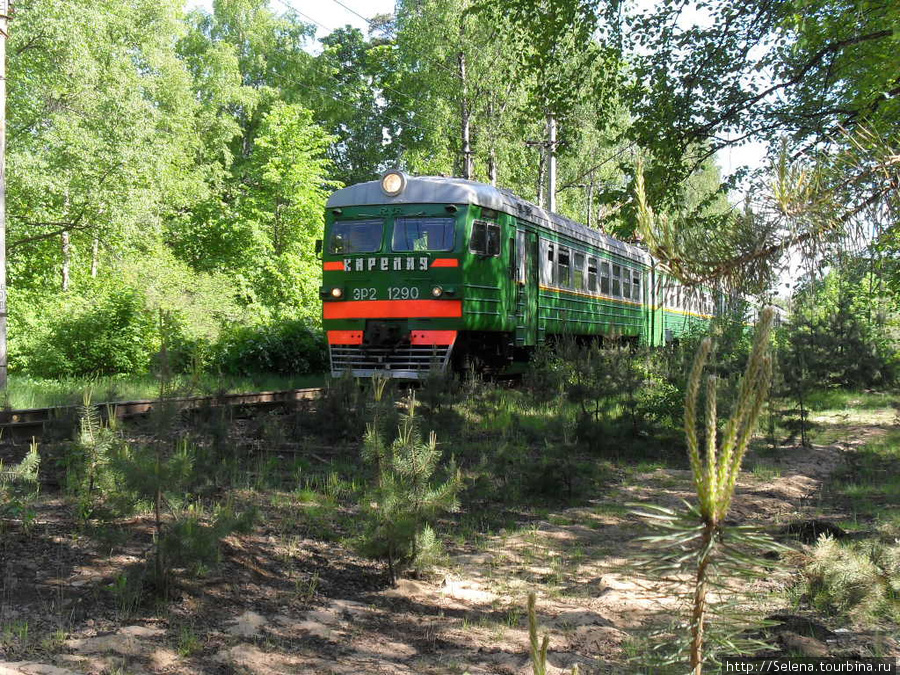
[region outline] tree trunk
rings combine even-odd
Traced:
[[[99,259],[99,238],[96,236],[93,237],[92,246],[91,273],[91,278],[96,278],[98,273]]]
[[[67,230],[61,233],[62,262],[61,275],[62,291],[68,291],[70,284],[70,269],[71,257],[70,234]]]
[[[717,526],[715,522],[710,521],[705,523],[701,546],[701,558],[698,564],[694,590],[691,624],[690,663],[692,675],[701,675],[703,662],[704,631],[707,591],[707,572],[711,554],[711,545]]]

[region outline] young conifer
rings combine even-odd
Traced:
[[[434,557],[436,542],[431,524],[438,514],[458,510],[457,496],[461,485],[461,477],[452,459],[446,469],[447,479],[439,484],[433,479],[442,455],[433,431],[425,441],[421,436],[415,414],[416,400],[411,395],[408,413],[401,420],[397,438],[389,446],[384,442],[376,424],[369,425],[365,438],[363,456],[376,470],[375,486],[366,500],[368,504],[368,526],[362,542],[363,553],[387,561],[392,585],[396,582],[398,567],[421,564]]]
[[[709,337],[701,342],[688,378],[684,423],[688,453],[697,499],[696,505],[688,505],[688,513],[680,513],[664,508],[646,505],[644,514],[665,532],[661,535],[645,537],[644,541],[655,546],[651,556],[655,570],[667,573],[688,571],[693,579],[691,594],[690,640],[687,646],[691,670],[694,675],[701,675],[704,659],[705,636],[708,620],[708,592],[717,572],[730,565],[736,574],[751,575],[759,560],[746,553],[747,549],[770,550],[782,548],[766,536],[740,527],[726,527],[725,519],[730,507],[743,460],[768,392],[772,369],[769,343],[774,314],[773,308],[766,308],[760,316],[747,366],[739,387],[734,411],[719,435],[716,401],[717,384],[716,375],[703,375],[714,347]],[[705,393],[705,409],[702,414],[703,438],[698,427],[701,393]],[[729,642],[732,652],[736,651],[736,641]]]
[[[0,530],[5,529],[7,519],[19,520],[22,524],[23,528],[27,530],[34,521],[35,513],[32,505],[38,495],[40,486],[38,478],[40,459],[36,442],[32,441],[29,451],[19,463],[7,466],[0,459]]]

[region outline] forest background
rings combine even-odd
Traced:
[[[345,25],[315,42],[318,27],[295,0],[213,0],[212,9],[185,10],[183,0],[18,0],[13,4],[9,43],[8,177],[9,359],[11,372],[32,377],[148,372],[163,345],[175,369],[236,373],[258,370],[293,373],[321,368],[319,266],[314,253],[326,197],[335,187],[375,178],[384,167],[399,166],[412,173],[470,177],[511,189],[528,200],[545,201],[547,115],[559,120],[558,212],[627,239],[638,238],[687,284],[717,284],[755,294],[773,288],[786,252],[796,250],[809,264],[796,290],[832,315],[838,306],[890,332],[900,274],[896,268],[900,109],[900,7],[889,0],[765,0],[704,2],[702,22],[680,21],[687,4],[663,1],[649,8],[594,0],[398,0],[394,14],[367,18],[367,32]],[[763,142],[771,149],[768,169],[720,175],[715,153],[750,141]]]

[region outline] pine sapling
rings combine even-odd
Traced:
[[[549,635],[545,634],[542,639],[538,639],[538,625],[536,611],[536,596],[533,591],[528,594],[527,606],[529,637],[529,645],[530,649],[529,654],[532,665],[533,675],[547,675],[547,654],[549,646]],[[571,675],[579,675],[579,669],[577,663],[571,671]]]
[[[663,657],[670,664],[678,660],[686,649],[692,674],[701,675],[708,639],[706,633],[709,622],[709,588],[726,569],[737,577],[754,578],[761,568],[759,554],[785,550],[766,535],[745,526],[725,526],[725,519],[730,507],[743,460],[769,390],[772,367],[769,344],[774,312],[768,307],[761,313],[745,372],[739,385],[735,406],[721,433],[718,428],[717,397],[717,379],[715,375],[703,375],[714,346],[708,337],[700,343],[688,378],[684,409],[684,425],[689,461],[697,499],[696,504],[687,504],[687,513],[645,504],[639,514],[648,518],[654,528],[663,533],[642,538],[652,549],[642,563],[669,579],[691,577],[689,639],[656,643],[678,647],[680,651]],[[732,654],[766,646],[754,638],[738,637],[748,625],[744,613],[728,616],[722,610],[730,604],[727,600],[719,603],[716,611],[718,628],[730,633],[724,643]],[[705,394],[705,410],[700,410],[701,393]]]
[[[723,431],[721,443],[717,444],[716,375],[706,376],[705,457],[701,453],[697,428],[698,402],[703,381],[703,373],[712,349],[712,341],[708,337],[701,342],[689,376],[685,406],[685,431],[693,480],[698,500],[697,510],[702,526],[699,553],[694,584],[691,622],[690,665],[694,675],[700,675],[702,669],[709,572],[713,552],[721,537],[723,523],[730,506],[743,459],[767,394],[772,370],[769,341],[775,311],[769,306],[761,313],[747,367],[739,388],[737,404]]]
[[[414,396],[410,399],[408,413],[402,418],[397,438],[388,446],[374,424],[369,425],[365,438],[364,457],[376,470],[375,485],[366,499],[369,522],[362,544],[363,552],[373,557],[384,559],[388,565],[391,583],[395,585],[398,566],[424,563],[422,544],[427,543],[428,557],[433,559],[436,547],[433,531],[427,530],[438,514],[455,511],[458,507],[457,495],[461,486],[461,477],[452,459],[446,468],[447,478],[443,483],[435,483],[434,479],[442,454],[438,448],[435,433],[431,433],[426,441],[422,439],[415,413],[416,401]]]

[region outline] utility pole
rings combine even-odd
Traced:
[[[589,182],[587,186],[587,226],[592,229],[593,226],[593,205],[594,183],[594,171],[591,169],[590,174]]]
[[[557,158],[556,154],[557,148],[557,119],[551,111],[548,115],[548,136],[549,168],[548,172],[549,176],[548,197],[549,209],[552,213],[556,211],[556,193],[557,171]]]
[[[0,0],[0,395],[5,395],[7,388],[7,298],[6,275],[6,189],[5,172],[6,164],[5,160],[6,148],[6,42],[8,34],[9,6],[9,0]]]
[[[472,151],[470,138],[471,128],[471,112],[469,108],[468,93],[468,87],[465,54],[461,49],[458,54],[458,63],[462,94],[460,103],[461,119],[462,151],[462,177],[467,180],[472,180],[474,176]],[[462,35],[462,26],[460,31]]]

